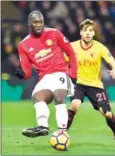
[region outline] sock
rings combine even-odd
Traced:
[[[47,105],[44,101],[41,101],[34,104],[34,105],[36,112],[36,117],[37,125],[40,126],[48,127],[48,123],[49,113],[50,115],[49,109]]]
[[[71,110],[68,110],[68,118],[67,131],[69,129],[73,121],[75,114],[75,112]]]
[[[107,125],[110,127],[114,134],[115,136],[115,116],[113,114],[112,119],[110,118],[106,118]]]
[[[58,128],[62,130],[66,130],[67,128],[68,115],[67,111],[66,104],[57,104],[59,105],[55,105],[56,111],[56,116],[57,124]]]

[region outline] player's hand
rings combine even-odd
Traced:
[[[17,68],[15,72],[15,74],[18,78],[23,79],[25,75],[24,71],[20,68]]]
[[[113,79],[115,79],[115,69],[111,69],[113,70],[107,70],[109,74],[110,74]]]

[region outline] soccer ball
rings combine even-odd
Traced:
[[[54,132],[51,137],[50,142],[51,146],[57,150],[64,151],[68,150],[68,148],[70,144],[70,138],[67,132],[65,131],[57,130],[59,131]]]

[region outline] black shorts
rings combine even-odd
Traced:
[[[76,84],[74,96],[73,96],[70,98],[71,100],[76,99],[78,99],[82,101],[83,103],[85,95],[87,98],[88,96],[88,98],[93,106],[95,108],[93,109],[99,110],[98,104],[105,103],[107,103],[108,105],[109,102],[107,94],[105,89],[94,87],[84,85],[80,84]]]

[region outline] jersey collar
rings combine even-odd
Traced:
[[[92,43],[89,47],[85,48],[82,46],[82,43],[80,39],[80,45],[83,50],[87,50],[91,48],[93,45],[93,41]]]

